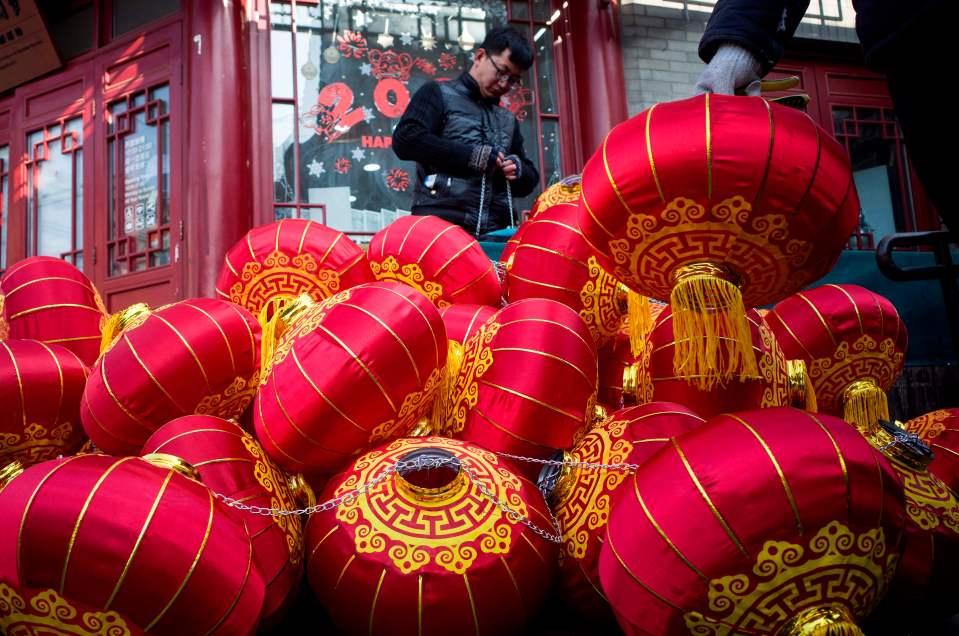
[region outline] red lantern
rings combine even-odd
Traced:
[[[304,491],[304,502],[311,504],[312,495],[302,481],[289,477],[268,458],[257,441],[236,424],[216,417],[194,415],[176,419],[158,429],[147,441],[141,452],[143,456],[158,453],[174,456],[186,461],[197,470],[203,483],[214,492],[231,498],[250,506],[293,511],[301,506],[296,496]],[[230,512],[246,527],[252,540],[254,562],[267,584],[263,612],[263,623],[269,624],[280,618],[295,595],[302,573],[303,547],[302,525],[299,516],[281,515],[268,516],[251,514],[230,508]]]
[[[746,313],[754,354],[757,361],[757,373],[737,375],[724,383],[705,389],[689,379],[675,375],[673,363],[676,345],[670,308],[666,308],[659,316],[656,325],[648,337],[646,354],[639,363],[638,400],[642,402],[653,400],[681,403],[707,418],[721,413],[790,405],[789,385],[786,361],[779,349],[775,337],[756,311],[751,309]],[[719,364],[724,364],[728,350],[720,353]]]
[[[91,372],[81,404],[81,419],[88,435],[100,449],[113,454],[132,454],[138,452],[148,437],[164,423],[183,415],[204,414],[237,419],[251,402],[259,382],[259,325],[248,311],[230,302],[198,298],[172,304],[151,313],[138,325],[123,332],[105,352]]]
[[[75,353],[57,345],[49,345],[33,340],[0,340],[0,404],[4,405],[0,413],[0,467],[15,460],[26,466],[74,452],[83,444],[84,436],[79,420],[79,407],[88,371]]]
[[[451,433],[492,450],[542,458],[549,457],[555,449],[569,448],[592,416],[597,382],[596,350],[585,323],[572,309],[553,300],[529,299],[510,304],[495,314],[466,344],[461,368],[452,375],[445,408],[439,409],[433,431]]]
[[[544,209],[525,225],[523,237],[507,262],[505,280],[506,295],[509,302],[530,298],[546,298],[558,301],[577,311],[589,328],[595,342],[601,346],[615,335],[627,313],[628,290],[603,268],[577,226],[577,207],[575,203],[560,203]]]
[[[744,308],[772,303],[824,276],[832,267],[859,219],[859,207],[846,150],[804,113],[760,98],[704,94],[687,100],[658,104],[614,128],[584,169],[579,219],[583,233],[613,275],[641,294],[672,303],[676,343],[675,374],[695,379],[704,388],[742,373],[757,374]]]
[[[256,435],[269,455],[287,470],[331,473],[343,465],[351,456],[375,444],[406,434],[429,409],[446,360],[447,344],[443,323],[436,308],[419,292],[403,284],[387,281],[358,286],[340,293],[304,313],[281,339],[273,358],[271,372],[257,394],[254,415]]]
[[[550,186],[538,196],[530,212],[529,217],[531,219],[535,218],[541,212],[559,204],[577,204],[582,191],[582,183],[580,175],[576,174],[567,177],[555,183]]]
[[[500,284],[492,264],[476,240],[461,228],[435,216],[403,216],[374,235],[370,242],[368,253],[372,270],[377,280],[390,280],[402,282],[418,290],[439,308],[455,303],[499,305],[501,293]]]
[[[6,634],[15,635],[74,636],[97,636],[102,634],[112,636],[140,636],[144,631],[116,611],[103,612],[96,608],[76,601],[66,599],[50,588],[44,589],[27,588],[19,589],[0,582],[0,630]]]
[[[556,547],[524,523],[528,523],[550,535],[555,533],[548,508],[534,485],[517,474],[492,453],[473,444],[437,437],[401,439],[364,455],[329,484],[322,498],[346,496],[339,508],[313,515],[307,526],[308,575],[312,587],[341,631],[352,634],[415,634],[510,633],[518,631],[546,596],[556,561]],[[375,485],[351,498],[346,495],[376,479]],[[429,462],[433,468],[414,468],[415,461]]]
[[[718,416],[692,432],[675,438],[642,465],[619,491],[604,539],[599,567],[602,586],[624,630],[630,634],[861,634],[854,622],[869,614],[889,587],[899,556],[897,545],[905,523],[902,489],[890,464],[853,429],[839,419],[781,407]]]
[[[344,289],[374,280],[362,249],[343,233],[316,222],[303,219],[284,219],[274,223],[253,229],[227,252],[216,286],[216,292],[219,297],[242,306],[258,317],[265,306],[275,302],[285,302],[305,293],[318,301]]]
[[[0,493],[0,517],[18,522],[0,525],[0,580],[18,588],[52,588],[59,595],[105,611],[116,610],[147,632],[180,635],[187,624],[194,633],[247,634],[255,632],[264,596],[264,584],[254,564],[251,542],[241,522],[235,520],[205,486],[170,469],[164,469],[134,457],[119,458],[102,455],[83,455],[37,464],[9,482]]]
[[[441,309],[440,313],[446,329],[447,338],[464,346],[467,340],[478,331],[480,327],[484,324],[496,313],[497,309],[488,305],[462,304],[454,304]]]
[[[889,420],[889,414],[885,391],[889,390],[903,367],[907,345],[907,331],[892,303],[883,297],[857,285],[826,285],[798,293],[777,304],[766,318],[787,358],[803,360],[806,364],[819,408],[822,412],[840,416],[864,430],[874,427],[879,419]]]
[[[554,477],[540,480],[540,488],[547,486],[549,499],[565,538],[560,550],[559,591],[564,602],[588,617],[610,623],[613,617],[600,585],[598,566],[603,534],[609,518],[614,492],[629,476],[627,469],[590,469],[576,464],[583,463],[618,465],[641,464],[673,437],[697,428],[705,421],[682,405],[660,402],[624,409],[612,414],[607,419],[591,428],[564,458],[568,463]]]
[[[903,485],[907,521],[901,559],[889,594],[878,612],[879,625],[889,626],[900,622],[903,632],[917,629],[921,619],[935,617],[944,620],[959,612],[959,583],[954,575],[959,565],[959,501],[949,487],[927,469],[932,456],[927,446],[916,440],[895,439],[890,432],[891,424],[887,424],[874,432],[875,445],[882,449]]]
[[[58,344],[72,351],[87,365],[92,365],[99,353],[101,329],[106,319],[106,310],[98,293],[90,280],[72,264],[58,258],[35,256],[19,262],[8,269],[0,280],[0,337],[37,340],[50,344]]]
[[[929,465],[929,471],[938,477],[955,493],[959,493],[959,409],[943,409],[934,411],[908,421],[904,426],[906,430],[919,436],[920,439],[928,444],[934,453],[934,458]]]

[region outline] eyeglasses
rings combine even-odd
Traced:
[[[520,76],[511,74],[507,69],[500,67],[493,59],[491,55],[486,55],[496,71],[497,82],[500,83],[506,82],[507,86],[513,86],[519,84],[522,78]]]

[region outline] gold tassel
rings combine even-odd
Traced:
[[[24,472],[24,467],[20,461],[15,460],[0,468],[0,491],[11,482],[11,481]]]
[[[843,392],[843,419],[856,427],[867,438],[875,434],[879,426],[879,420],[890,420],[886,394],[872,379],[856,381],[850,384]]]
[[[864,632],[855,622],[848,608],[844,606],[837,605],[825,607],[816,607],[801,613],[785,624],[777,634],[781,636],[864,636]]]
[[[432,427],[432,423],[431,414],[429,415],[425,415],[418,420],[408,434],[407,437],[426,437],[432,435],[433,428]]]
[[[853,623],[837,623],[839,624],[822,625],[818,625],[809,632],[809,636],[864,636],[864,633],[859,626]]]
[[[265,382],[272,368],[272,358],[280,339],[293,323],[298,316],[315,304],[310,294],[302,294],[298,297],[280,296],[271,298],[261,309],[257,318],[261,328],[261,381]]]
[[[674,363],[675,373],[700,390],[709,390],[737,376],[741,377],[758,376],[758,368],[752,344],[752,338],[740,291],[734,280],[734,273],[723,267],[710,263],[697,263],[684,266],[673,274],[674,285],[670,298],[675,346]]]
[[[630,343],[630,349],[633,356],[638,356],[644,351],[646,338],[653,328],[653,322],[648,298],[629,289],[627,293],[627,315]]]
[[[452,393],[455,388],[456,379],[463,364],[465,351],[461,344],[453,340],[448,340],[447,361],[435,393],[431,421],[431,433],[435,435],[447,435],[448,410],[452,407],[453,397]]]
[[[789,405],[806,411],[810,413],[818,413],[818,406],[816,396],[804,360],[787,360],[786,364],[788,379],[789,399]]]
[[[109,316],[101,330],[100,356],[107,351],[126,329],[141,323],[145,318],[151,314],[150,308],[145,303],[136,303],[124,309]]]

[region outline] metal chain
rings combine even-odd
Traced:
[[[478,211],[477,212],[477,226],[475,234],[479,238],[482,223],[486,184],[486,174],[484,173],[481,179],[481,188]]]
[[[468,467],[458,463],[463,471],[484,495],[505,513],[512,521],[521,523],[538,535],[553,543],[562,543],[563,539],[562,531],[557,520],[548,506],[546,506],[555,534],[551,534],[547,531],[534,524],[529,518],[515,511],[488,489]]]
[[[509,180],[506,180],[507,198],[509,211],[510,225],[511,228],[515,228],[517,226],[516,221],[514,214],[513,202],[513,198],[511,190],[511,185]]]
[[[623,463],[611,464],[605,464],[598,462],[582,462],[542,459],[530,457],[515,455],[503,452],[496,452],[498,456],[510,459],[549,466],[561,467],[566,466],[591,470],[620,470],[630,473],[634,472],[639,468],[638,464]]]
[[[409,470],[449,467],[460,470],[476,485],[477,489],[513,521],[522,524],[541,537],[553,543],[561,543],[563,538],[559,523],[552,511],[546,506],[555,532],[551,533],[537,525],[526,516],[517,512],[493,493],[471,469],[455,458],[441,458],[419,457],[411,460],[400,460],[366,483],[348,492],[322,503],[303,509],[289,510],[247,505],[235,499],[219,493],[214,493],[215,497],[233,508],[253,514],[265,516],[274,516],[311,515],[315,513],[333,510],[346,503],[351,503],[394,474]],[[592,462],[566,462],[523,457],[506,453],[497,453],[501,457],[548,465],[567,465],[590,469],[635,470],[638,466],[634,464],[603,464]]]

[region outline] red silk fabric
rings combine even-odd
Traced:
[[[527,222],[521,239],[507,262],[505,281],[506,296],[509,302],[530,298],[546,298],[560,302],[575,310],[586,323],[597,346],[601,346],[615,335],[626,313],[626,294],[616,279],[604,269],[583,236],[577,224],[578,209],[576,203],[559,203],[541,210],[537,217]]]
[[[114,611],[104,612],[97,608],[73,600],[64,598],[51,588],[17,588],[0,582],[0,631],[5,634],[15,635],[70,636],[141,636],[144,632],[129,619]]]
[[[766,317],[766,322],[773,331],[786,357],[805,361],[821,412],[842,416],[843,412],[843,391],[855,381],[871,380],[884,391],[888,391],[902,370],[908,343],[907,331],[894,306],[885,298],[859,286],[845,285],[826,285],[800,292],[776,304]]]
[[[270,300],[294,298],[307,292],[316,302],[350,287],[374,280],[363,250],[344,234],[319,223],[303,219],[284,219],[271,224],[254,228],[227,252],[216,286],[217,297],[242,305],[256,316]]]
[[[555,496],[559,501],[553,505],[565,539],[561,546],[558,588],[561,598],[582,615],[606,623],[615,622],[611,609],[601,589],[598,566],[603,534],[612,508],[613,493],[631,477],[626,470],[572,468],[566,484],[557,487]],[[663,402],[658,402],[624,409],[611,414],[606,420],[594,426],[573,448],[570,459],[575,462],[601,463],[608,465],[624,463],[641,464],[659,449],[668,443],[668,438],[693,430],[705,421],[684,406]]]
[[[0,424],[0,467],[15,460],[26,466],[75,452],[83,443],[85,437],[79,420],[79,407],[88,372],[87,368],[76,354],[58,345],[48,345],[38,341],[13,339],[0,342]]]
[[[437,309],[423,295],[407,285],[388,281],[360,285],[337,295],[304,314],[279,343],[270,375],[257,394],[254,413],[256,435],[269,455],[287,470],[331,473],[342,467],[353,455],[371,446],[406,433],[429,409],[446,360],[447,348],[445,329]]]
[[[629,335],[625,330],[620,330],[613,339],[598,350],[599,361],[598,366],[598,402],[613,412],[636,403],[636,394],[624,395],[624,374],[632,365],[638,361],[637,357],[632,355]]]
[[[87,365],[92,365],[99,353],[102,326],[106,318],[106,311],[99,295],[92,282],[76,267],[59,258],[37,256],[20,261],[9,268],[0,279],[0,340],[4,337],[39,340],[48,344],[57,344],[71,350]]]
[[[195,415],[178,418],[161,427],[145,443],[140,455],[155,453],[170,454],[185,460],[198,470],[202,483],[216,493],[230,497],[250,506],[287,510],[300,508],[291,490],[288,476],[270,460],[255,439],[236,424],[216,417]],[[302,573],[303,547],[302,524],[299,516],[264,516],[229,508],[228,512],[246,527],[252,540],[254,562],[266,583],[266,594],[263,609],[263,622],[268,625],[281,618],[298,589]]]
[[[492,264],[476,240],[460,227],[435,216],[403,216],[375,234],[370,241],[368,252],[372,270],[377,280],[394,280],[410,285],[421,292],[440,308],[453,303],[499,305],[501,293],[500,283]]]
[[[747,308],[774,302],[819,279],[831,269],[857,223],[860,210],[845,149],[802,112],[755,97],[703,95],[684,100],[659,104],[613,128],[584,170],[578,222],[586,238],[606,263],[608,270],[639,293],[663,300],[669,299],[673,272],[684,265],[700,261],[726,264],[742,279],[742,297]]]
[[[790,405],[786,361],[773,334],[756,310],[750,310],[746,313],[759,375],[742,377],[736,376],[724,385],[720,384],[709,390],[702,390],[674,373],[675,339],[670,308],[666,307],[658,317],[655,327],[648,336],[646,354],[641,361],[638,386],[638,399],[641,403],[649,400],[677,402],[685,405],[704,417],[709,418],[722,413]],[[728,350],[720,348],[720,355],[727,354]]]
[[[314,514],[307,525],[307,569],[311,586],[341,631],[348,634],[487,634],[516,633],[536,614],[538,606],[548,593],[556,562],[556,547],[504,512],[469,477],[455,482],[446,492],[424,497],[404,486],[405,480],[394,473],[365,493],[335,510]],[[358,458],[346,471],[332,479],[321,499],[342,495],[368,482],[410,452],[437,447],[455,457],[476,476],[477,480],[513,511],[542,529],[554,534],[545,502],[537,488],[489,451],[469,443],[437,437],[400,439]]]
[[[255,632],[263,600],[264,584],[254,564],[250,539],[242,524],[234,519],[205,486],[167,469],[161,469],[135,457],[116,458],[97,454],[76,456],[35,465],[11,481],[0,493],[0,518],[13,522],[0,524],[0,580],[16,587],[54,588],[61,596],[95,607],[118,611],[146,631],[159,634],[181,634],[187,624],[194,633],[247,634]]]
[[[929,467],[929,471],[938,477],[955,493],[959,493],[959,408],[935,410],[905,423],[905,429],[917,435],[929,445],[934,454],[934,458]]]
[[[493,450],[547,459],[557,448],[571,448],[576,435],[583,430],[592,414],[597,382],[597,356],[595,347],[586,325],[574,311],[561,303],[545,299],[530,299],[512,303],[501,310],[466,343],[462,368],[453,384],[453,397],[446,425],[449,430],[472,442]]]
[[[599,569],[603,589],[626,633],[663,635],[697,633],[773,634],[800,611],[829,604],[844,605],[859,619],[868,614],[884,595],[898,558],[897,545],[906,521],[902,486],[890,465],[855,429],[840,419],[784,407],[722,415],[675,439],[646,461],[618,492],[601,551]]]
[[[480,329],[496,312],[497,308],[486,305],[466,304],[454,304],[441,309],[440,313],[446,329],[447,338],[465,346],[466,341]]]
[[[230,302],[203,298],[196,298],[175,303],[155,311],[140,324],[125,331],[103,355],[91,372],[81,404],[81,419],[88,435],[100,449],[112,454],[135,454],[155,430],[172,419],[188,414],[207,414],[237,419],[250,404],[259,381],[260,326],[248,311]]]

